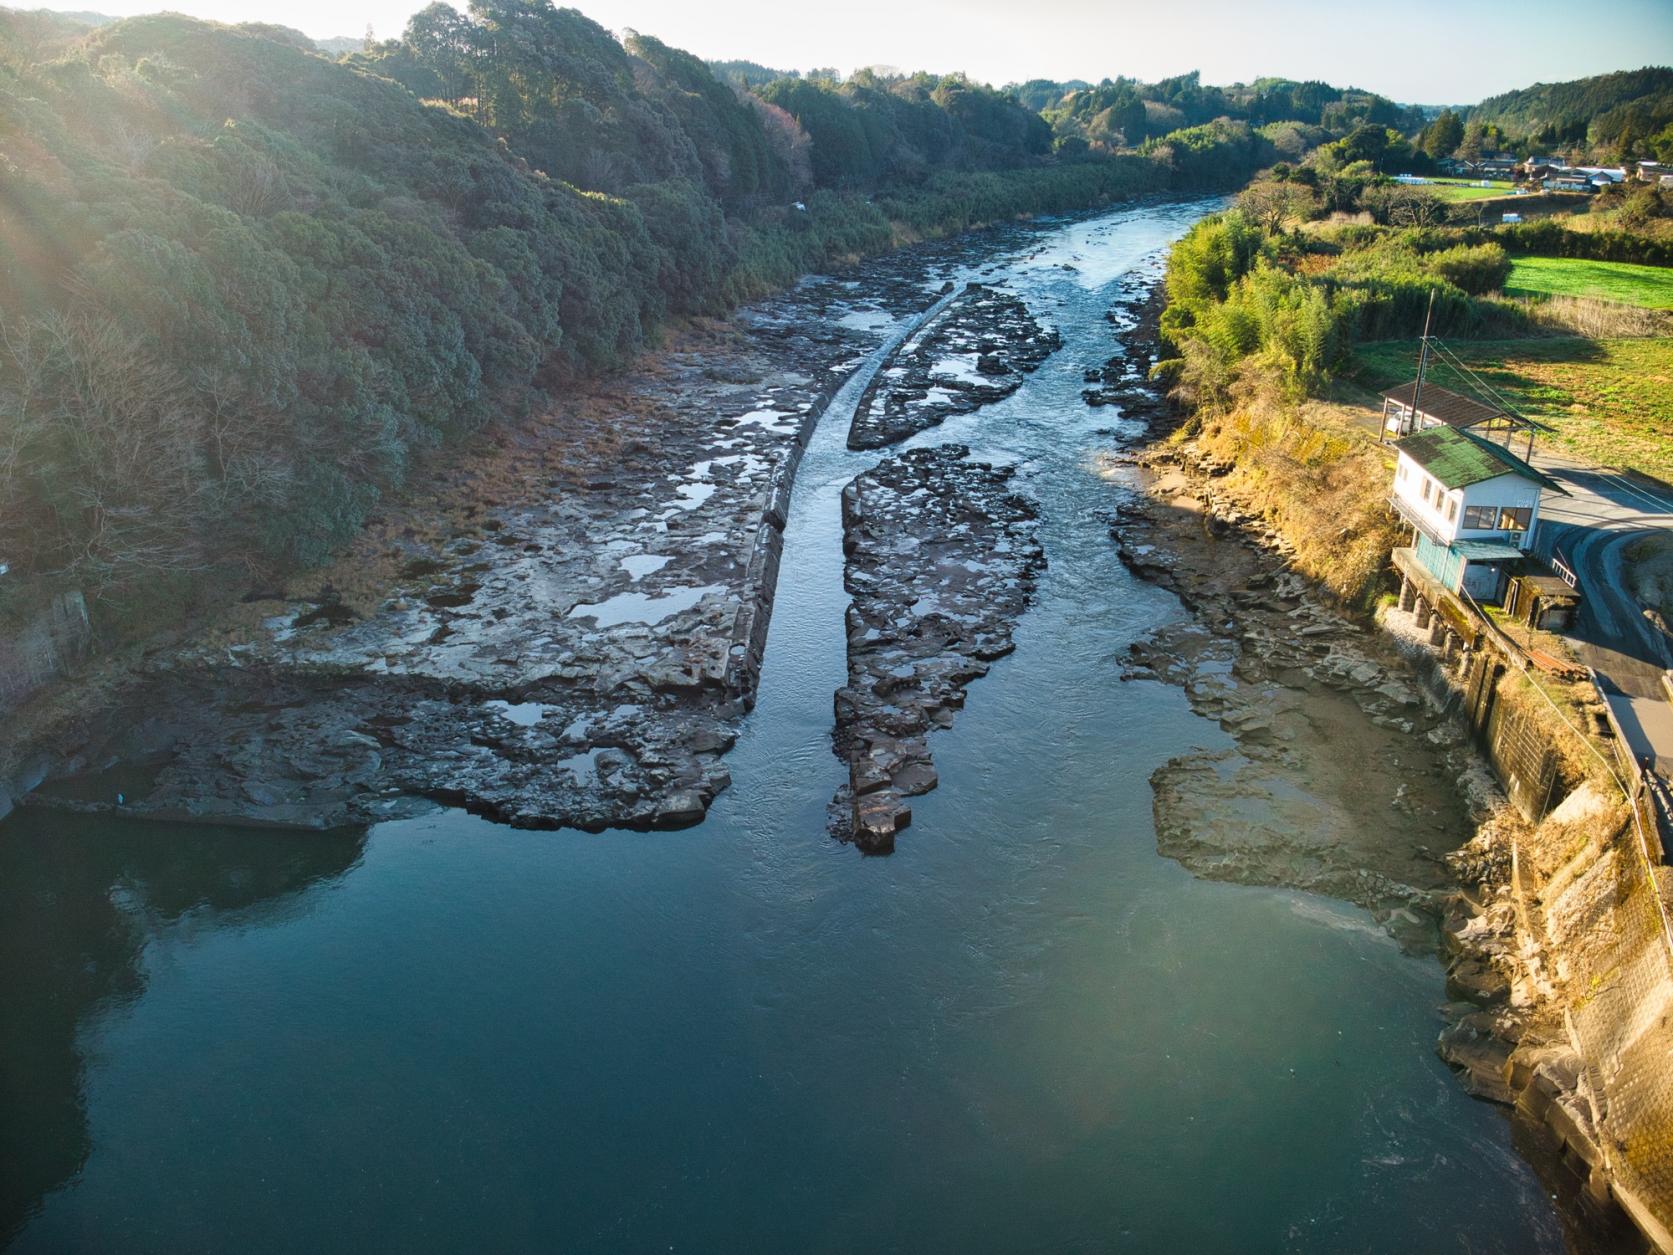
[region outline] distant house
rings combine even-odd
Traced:
[[[1408,435],[1396,443],[1398,458],[1390,504],[1413,529],[1413,555],[1429,576],[1451,593],[1462,592],[1479,601],[1497,601],[1507,580],[1507,565],[1519,562],[1532,544],[1544,490],[1566,494],[1560,485],[1505,448],[1457,427],[1440,425]]]
[[[1598,190],[1587,176],[1558,176],[1545,179],[1543,185],[1546,191],[1573,192],[1590,194]]]
[[[1642,161],[1636,164],[1636,177],[1639,181],[1655,183],[1667,176],[1673,175],[1673,167],[1666,163],[1651,161]]]

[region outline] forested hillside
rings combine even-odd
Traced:
[[[337,548],[426,450],[541,403],[571,379],[621,367],[670,316],[721,311],[815,267],[919,237],[1026,214],[1082,208],[1143,191],[1234,186],[1276,152],[1243,122],[1214,122],[1155,139],[1147,153],[1053,155],[1050,125],[1011,97],[958,76],[780,78],[749,91],[721,81],[702,61],[643,35],[620,41],[579,13],[536,0],[480,0],[466,16],[442,4],[416,14],[403,37],[332,60],[299,33],[272,26],[226,27],[165,14],[97,28],[0,10],[0,561],[19,571],[73,582],[118,607],[175,602],[209,574],[317,562]]]
[[[1673,160],[1673,69],[1661,67],[1609,74],[1555,84],[1539,84],[1484,100],[1467,114],[1470,121],[1497,129],[1522,147],[1564,148],[1577,147],[1602,155],[1621,158],[1661,156],[1663,160]]]
[[[1048,84],[1037,80],[1012,89],[1017,98],[1041,102],[1037,107],[1051,125],[1058,144],[1082,142],[1096,149],[1113,150],[1159,140],[1175,131],[1224,119],[1247,123],[1252,129],[1288,123],[1300,128],[1343,134],[1364,123],[1406,129],[1421,121],[1416,112],[1369,92],[1334,87],[1326,83],[1269,78],[1227,87],[1204,85],[1196,72],[1149,84],[1121,77],[1092,86],[1081,83]]]

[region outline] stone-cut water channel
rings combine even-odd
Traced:
[[[794,492],[758,700],[726,762],[733,781],[699,827],[667,834],[527,832],[444,809],[348,835],[189,829],[24,812],[0,828],[0,1236],[21,1251],[1292,1251],[1562,1250],[1562,1228],[1500,1110],[1469,1099],[1432,1052],[1444,982],[1438,963],[1401,950],[1361,909],[1293,891],[1205,882],[1157,853],[1150,775],[1177,755],[1232,745],[1174,686],[1118,679],[1126,647],[1182,614],[1176,599],[1124,570],[1107,534],[1117,488],[1096,473],[1096,454],[1137,433],[1116,408],[1085,405],[1083,371],[1116,351],[1106,312],[1205,207],[1154,205],[975,241],[942,279],[1003,287],[1065,341],[1010,397],[915,436],[905,448],[964,443],[1036,503],[1048,562],[1008,655],[972,686],[951,730],[930,735],[940,788],[919,798],[895,856],[869,859],[827,835],[827,804],[848,774],[831,752],[832,695],[846,680],[840,492],[881,455],[847,450],[848,423],[879,353],[839,393],[812,437]],[[585,614],[660,614],[636,590]],[[503,702],[505,721],[537,720],[542,712]]]

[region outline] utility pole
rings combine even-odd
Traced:
[[[1423,332],[1420,343],[1420,355],[1412,402],[1412,422],[1414,431],[1418,421],[1419,409],[1426,370],[1429,347],[1435,291],[1431,288]]]

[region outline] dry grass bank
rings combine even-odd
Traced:
[[[1176,435],[1191,442],[1198,457],[1219,473],[1218,487],[1271,525],[1293,549],[1295,568],[1355,608],[1368,608],[1378,592],[1391,549],[1401,542],[1401,530],[1386,504],[1394,458],[1375,438],[1361,409],[1319,401],[1287,402],[1267,389],[1252,386],[1226,413],[1201,415]]]

